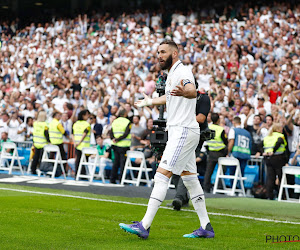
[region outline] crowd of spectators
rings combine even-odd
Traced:
[[[201,23],[202,13],[192,12],[185,13],[178,11],[173,13],[171,23],[163,28],[161,14],[137,11],[131,14],[123,14],[116,18],[110,16],[97,14],[89,17],[85,15],[70,19],[55,19],[45,24],[35,23],[20,29],[16,21],[1,23],[0,80],[0,106],[1,110],[0,132],[6,132],[12,141],[32,140],[33,123],[39,110],[46,111],[49,123],[54,112],[63,112],[62,123],[69,132],[80,110],[87,109],[97,118],[93,120],[95,136],[91,139],[94,145],[96,136],[100,134],[109,141],[109,131],[112,121],[121,109],[125,109],[133,125],[132,148],[148,146],[145,135],[147,130],[147,119],[157,120],[159,113],[156,107],[137,109],[133,103],[143,96],[143,92],[150,96],[158,96],[155,87],[160,71],[156,54],[159,43],[166,38],[173,39],[179,46],[179,57],[184,64],[191,68],[199,85],[199,90],[207,92],[211,99],[211,111],[220,114],[221,124],[227,133],[232,126],[233,116],[240,116],[243,126],[251,132],[254,142],[253,154],[257,153],[255,147],[266,136],[274,121],[286,126],[290,152],[295,152],[299,142],[300,58],[300,5],[289,8],[283,3],[277,3],[273,5],[250,8],[245,11],[243,20],[228,17],[227,13],[210,23]],[[102,124],[101,129],[94,124]]]

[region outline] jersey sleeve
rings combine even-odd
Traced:
[[[182,84],[181,83],[182,80],[184,86],[188,84],[193,84],[195,87],[195,82],[194,77],[190,69],[186,67],[184,67],[180,72],[179,70],[177,74],[178,78],[178,81],[176,85]]]

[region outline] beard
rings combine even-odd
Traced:
[[[162,70],[166,70],[171,68],[173,60],[172,59],[172,55],[170,55],[164,62],[160,62],[160,67]]]

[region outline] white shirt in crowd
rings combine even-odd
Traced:
[[[293,125],[293,128],[292,135],[287,137],[289,150],[291,152],[295,152],[297,150],[297,146],[300,142],[300,127],[295,125]]]
[[[108,118],[107,117],[103,117],[102,119],[98,117],[96,117],[97,123],[102,125],[103,129],[106,124],[107,126]]]
[[[226,95],[223,100],[224,101],[217,101],[215,102],[213,112],[215,113],[219,113],[221,112],[221,108],[224,107],[228,107],[228,98]]]
[[[53,99],[52,102],[55,106],[54,107],[55,109],[59,111],[63,111],[63,107],[64,103],[69,102],[69,100],[65,98],[64,98],[57,97]]]
[[[3,122],[2,118],[1,120],[0,118],[0,135],[1,137],[2,132],[8,132],[8,129],[7,122]]]
[[[35,117],[36,110],[35,112],[35,110],[31,110],[31,111],[26,109],[22,111],[22,115],[24,116],[24,122],[26,122],[28,117],[36,118]]]
[[[91,113],[95,114],[96,116],[97,112],[97,111],[99,107],[99,100],[97,99],[96,98],[95,102],[93,102],[90,100],[87,101],[87,108],[90,112]]]
[[[241,119],[241,128],[244,128],[244,123],[246,119],[246,115],[244,114],[240,114],[239,116]],[[253,120],[255,115],[253,114],[248,118],[247,125],[249,126],[253,126]]]
[[[20,139],[20,137],[18,133],[19,128],[20,124],[21,123],[17,120],[11,120],[8,125],[8,138],[12,140],[13,141],[19,141]]]
[[[199,88],[203,88],[206,91],[210,90],[210,85],[209,80],[211,77],[211,75],[209,74],[199,74],[198,79]]]

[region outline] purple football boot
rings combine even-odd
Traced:
[[[147,231],[144,227],[143,228],[142,222],[134,221],[134,223],[132,224],[127,224],[121,223],[119,224],[120,228],[127,232],[132,234],[136,234],[139,237],[143,239],[147,239],[149,236],[150,229],[149,227]]]
[[[213,229],[210,223],[209,222],[206,226],[206,228],[204,229],[201,227],[198,229],[194,231],[193,232],[193,233],[183,235],[183,237],[190,238],[214,238],[215,234]]]

